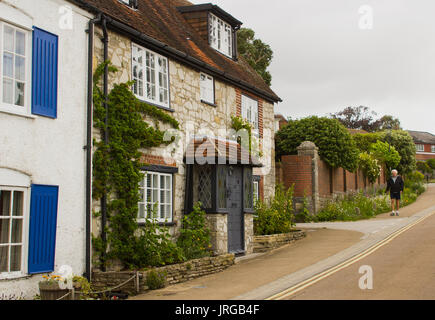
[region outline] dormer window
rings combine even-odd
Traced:
[[[139,1],[135,0],[121,0],[119,1],[125,4],[134,9],[137,9],[138,8],[138,4],[137,2]]]
[[[230,24],[227,23],[213,14],[209,13],[209,39],[211,47],[223,54],[231,58],[233,57],[233,30]]]

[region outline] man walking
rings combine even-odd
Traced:
[[[387,183],[387,192],[390,191],[391,200],[392,206],[392,212],[391,216],[399,216],[400,202],[402,193],[404,189],[404,182],[401,176],[398,175],[398,171],[397,170],[393,170],[392,172],[392,176],[390,178]]]

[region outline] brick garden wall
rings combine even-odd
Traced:
[[[305,147],[301,148],[298,155],[281,156],[281,161],[277,164],[276,177],[277,183],[281,183],[287,188],[295,185],[295,191],[294,195],[297,210],[305,195],[311,204],[319,202],[314,212],[318,212],[321,203],[338,196],[361,190],[367,190],[370,188],[383,188],[385,185],[385,173],[382,169],[380,178],[374,184],[370,184],[368,180],[361,171],[353,173],[341,168],[332,168],[324,161],[318,158],[317,149],[312,143],[313,149],[309,150],[310,142]],[[317,177],[317,181],[314,181],[315,177]]]

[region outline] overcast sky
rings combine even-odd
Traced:
[[[344,0],[211,0],[216,4],[243,22],[245,27],[251,28],[256,32],[256,36],[272,46],[274,53],[274,60],[270,68],[273,78],[272,88],[285,101],[276,107],[276,112],[288,117],[299,118],[311,115],[323,116],[343,109],[348,106],[367,106],[381,115],[390,114],[399,118],[404,128],[410,130],[428,131],[435,134],[435,0],[374,0],[370,1]],[[365,16],[359,13],[360,7],[369,5],[373,11],[373,29],[360,29],[360,22]],[[210,1],[193,0],[196,4]]]

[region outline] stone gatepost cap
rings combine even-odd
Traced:
[[[306,141],[302,143],[297,149],[298,150],[318,150],[318,148],[313,142],[309,141]]]

